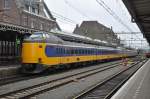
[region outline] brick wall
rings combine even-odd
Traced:
[[[17,20],[20,18],[18,9],[17,8],[15,2],[15,0],[8,0],[9,2],[9,7],[5,7],[4,2],[5,4],[4,0],[0,0],[0,20],[4,22],[7,22],[15,24],[19,24],[20,22],[20,20]]]
[[[4,1],[6,0],[0,0],[0,21],[9,23],[17,25],[20,25],[24,27],[29,28],[41,30],[45,31],[49,31],[53,28],[58,26],[55,24],[57,24],[55,20],[51,20],[41,17],[37,15],[32,14],[24,11],[23,8],[18,8],[16,4],[16,0],[8,0],[9,2],[9,7],[7,8],[5,8]]]
[[[118,43],[118,45],[120,41],[119,40],[112,30],[111,28],[108,28],[101,24],[96,21],[83,21],[83,22],[80,26],[80,28],[78,25],[74,31],[75,34],[77,34],[93,38],[94,39],[98,39],[104,41],[106,41],[110,43]]]

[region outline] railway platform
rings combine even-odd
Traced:
[[[0,66],[0,79],[3,78],[15,75],[18,73],[20,66],[21,65],[11,65],[7,66]]]
[[[148,62],[132,76],[122,87],[111,99],[150,99],[150,93],[149,95],[150,91],[150,60],[148,60]]]

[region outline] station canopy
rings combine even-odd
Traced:
[[[132,21],[137,23],[137,24],[144,36],[147,40],[150,45],[150,0],[122,0],[127,8],[132,17]]]

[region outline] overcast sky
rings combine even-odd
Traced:
[[[131,32],[127,29],[117,21],[101,6],[95,1],[97,0],[45,0],[45,1],[53,15],[55,15],[56,19],[62,30],[69,32],[72,32],[77,24],[79,24],[79,25],[85,20],[96,20],[100,23],[106,25],[104,26],[110,27],[112,26],[114,31],[116,32],[120,32],[124,31],[127,32]],[[102,0],[123,20],[125,24],[129,26],[132,30],[134,32],[138,32],[140,31],[137,26],[136,24],[131,23],[131,18],[127,10],[122,2],[122,0]],[[132,35],[126,35],[123,34],[118,36],[121,37],[122,40],[127,39],[131,39],[133,36],[133,38],[139,40],[137,39],[144,37],[141,35],[136,35],[138,36]],[[71,19],[72,22],[65,21],[63,18],[60,18],[60,15],[64,17]],[[147,45],[144,41],[142,45],[142,47]],[[136,43],[141,43],[141,41],[136,41]],[[135,46],[139,46],[140,48],[140,44],[136,44]],[[59,15],[57,15],[58,13]]]

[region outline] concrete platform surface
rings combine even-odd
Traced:
[[[137,71],[133,76],[134,77],[130,78],[128,82],[126,83],[125,84],[111,99],[150,99],[150,60],[144,64],[142,68]]]
[[[9,66],[0,66],[0,79],[3,78],[8,77],[14,75],[16,75],[19,71],[20,65],[11,65]]]

